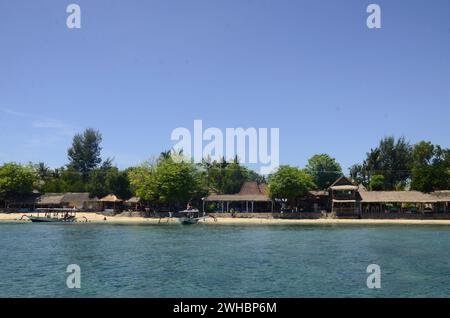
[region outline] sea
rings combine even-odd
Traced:
[[[230,225],[208,224],[186,225],[173,224],[141,225],[85,224],[0,223],[0,297],[149,297],[154,298],[191,297],[262,297],[267,298],[290,297],[298,298],[325,297],[450,297],[450,226],[384,225]]]

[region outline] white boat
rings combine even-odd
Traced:
[[[197,224],[200,220],[205,218],[205,216],[200,217],[199,214],[200,213],[198,209],[187,209],[185,210],[177,212],[183,215],[183,216],[177,218],[180,223],[184,225]]]
[[[74,209],[66,209],[60,208],[62,209],[54,209],[54,211],[50,211],[50,209],[38,209],[37,217],[32,215],[30,216],[25,215],[31,222],[42,223],[51,223],[72,222],[76,222],[76,213]],[[39,216],[40,212],[45,212],[43,216]]]

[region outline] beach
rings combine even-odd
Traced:
[[[201,224],[222,225],[256,225],[260,224],[267,225],[321,225],[333,224],[354,225],[421,225],[450,225],[450,220],[431,220],[403,219],[336,219],[332,218],[312,219],[286,219],[264,218],[255,218],[209,217],[205,217],[205,219],[200,221]],[[122,216],[106,216],[101,214],[90,212],[77,212],[77,223],[115,224],[169,224],[178,223],[177,218],[154,218]],[[31,222],[23,215],[38,215],[35,213],[0,213],[0,222],[15,222],[24,223]]]

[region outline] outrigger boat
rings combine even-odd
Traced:
[[[72,209],[67,209],[61,208],[63,209],[38,209],[38,211],[37,216],[27,216],[27,217],[31,222],[44,223],[52,223],[71,222],[75,222],[76,220],[76,211]],[[39,213],[41,211],[45,211],[44,216],[40,216]]]
[[[201,216],[199,215],[200,213],[198,209],[187,209],[185,210],[177,212],[183,215],[183,216],[177,218],[180,223],[184,225],[197,224],[201,219],[205,219],[207,217],[205,216]]]

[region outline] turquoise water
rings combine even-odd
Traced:
[[[69,224],[64,225],[27,223],[23,224],[3,223],[0,227],[0,297],[252,297],[450,297],[450,227],[438,226],[246,226],[204,225],[187,226],[175,225],[121,225]],[[67,289],[66,284],[66,268],[68,264],[78,264],[81,268],[81,289]],[[366,267],[373,263],[381,266],[381,289],[367,289],[366,284]]]

